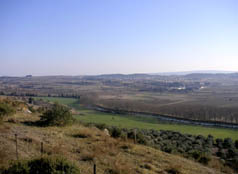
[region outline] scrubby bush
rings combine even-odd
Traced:
[[[223,148],[231,148],[233,145],[232,139],[230,138],[225,138],[223,144]]]
[[[9,104],[5,103],[0,103],[0,120],[1,122],[4,116],[8,116],[15,113],[15,109]]]
[[[227,151],[227,158],[230,159],[235,158],[237,156],[238,158],[238,151],[234,148],[229,148]]]
[[[60,105],[56,103],[56,105],[55,103],[51,109],[49,109],[40,116],[42,125],[51,126],[64,126],[72,122],[73,120],[72,114],[71,113],[68,107],[61,105]]]
[[[219,148],[223,148],[223,140],[219,138],[217,138],[216,141],[216,146]]]
[[[120,138],[121,136],[122,140],[126,141],[128,138],[127,132],[123,131],[122,132]]]
[[[235,144],[236,149],[238,149],[238,139],[237,141],[236,139]]]
[[[145,145],[149,144],[144,135],[140,132],[139,131],[136,135],[136,137],[137,143]]]
[[[95,128],[96,127],[101,130],[105,130],[103,129],[107,128],[107,125],[102,123],[97,123],[99,124],[95,124]]]
[[[199,162],[205,165],[207,165],[211,159],[209,156],[205,155],[204,155],[200,157],[198,161]]]
[[[208,138],[206,140],[206,145],[211,148],[213,146],[214,142],[213,136],[209,135],[208,134]]]
[[[3,172],[5,174],[30,174],[30,169],[26,161],[18,161],[16,162],[11,164],[11,165],[8,169]]]
[[[112,137],[117,138],[121,136],[122,132],[122,130],[121,129],[116,127],[113,127],[110,129],[109,130]]]
[[[29,96],[28,102],[29,104],[33,104],[34,100],[34,98],[30,97]]]
[[[177,165],[171,167],[167,169],[166,168],[166,172],[169,174],[180,174],[181,172],[181,166],[175,166]]]
[[[57,174],[61,173],[68,174],[79,174],[79,169],[73,164],[69,162],[65,159],[61,157],[56,157],[52,156],[54,157],[49,157],[39,158],[27,161],[18,161],[12,164],[11,165],[11,166],[2,173],[7,174],[37,174],[35,173],[44,174]]]
[[[201,157],[201,153],[198,151],[193,151],[192,154],[191,154],[194,159],[197,160]]]
[[[216,156],[217,156],[223,159],[226,159],[226,152],[225,154],[224,150],[218,150],[220,151],[216,152]]]
[[[135,135],[133,130],[129,130],[127,134],[128,136],[128,138],[133,139],[135,138]]]

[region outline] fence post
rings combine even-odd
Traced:
[[[43,146],[43,142],[41,142],[41,156],[42,156],[44,151]]]
[[[15,134],[15,138],[16,148],[16,158],[18,161],[18,136],[19,135]]]
[[[136,129],[134,129],[134,143],[135,145],[137,140],[136,133]]]
[[[93,173],[94,174],[96,174],[96,164],[94,162]]]
[[[27,138],[27,146],[28,154],[30,150],[29,151],[30,146],[29,148],[30,144],[30,138]]]

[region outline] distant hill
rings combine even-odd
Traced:
[[[196,74],[224,74],[235,73],[235,71],[227,71],[211,70],[199,70],[197,71],[190,71],[174,72],[168,72],[154,73],[150,74],[153,75],[160,75],[164,76],[175,75],[181,75]]]
[[[197,79],[208,78],[238,78],[238,73],[194,73],[190,74],[184,75],[184,77],[189,78]]]
[[[85,76],[85,78],[90,79],[139,79],[150,78],[154,76],[155,75],[145,74],[104,74],[100,75],[90,76]]]
[[[238,77],[238,73],[237,73],[230,71],[215,71],[210,70],[206,71],[193,71],[175,72],[159,73],[145,74],[147,73],[141,74],[143,73],[133,74],[104,74],[100,75],[84,76],[85,79],[108,79],[112,80],[113,79],[148,79],[169,78],[175,76],[180,76],[186,78],[194,78],[198,79],[205,78],[236,78]]]

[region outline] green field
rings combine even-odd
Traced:
[[[190,125],[175,124],[163,123],[159,122],[155,117],[143,117],[127,115],[122,115],[105,113],[87,109],[84,108],[77,103],[77,99],[69,98],[46,97],[41,98],[43,99],[52,102],[58,102],[69,106],[72,107],[80,112],[80,115],[74,115],[76,116],[74,117],[83,122],[92,123],[104,123],[108,125],[119,126],[117,127],[134,128],[146,129],[165,130],[170,130],[177,131],[182,133],[186,133],[196,135],[202,135],[206,136],[210,134],[217,138],[225,138],[229,137],[233,139],[234,140],[238,139],[238,130],[227,129],[223,128],[213,128],[200,126]],[[35,98],[38,99],[40,98]]]

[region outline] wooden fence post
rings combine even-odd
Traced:
[[[44,151],[43,146],[43,142],[41,142],[41,156],[42,156]]]
[[[15,134],[15,138],[16,148],[16,158],[18,161],[18,136],[19,135]]]
[[[96,164],[94,164],[93,170],[93,174],[96,174]]]
[[[134,144],[136,144],[137,140],[136,133],[136,129],[134,129]]]
[[[28,149],[30,149],[29,145],[30,147],[30,138],[27,138],[27,146],[28,154],[30,150]]]

